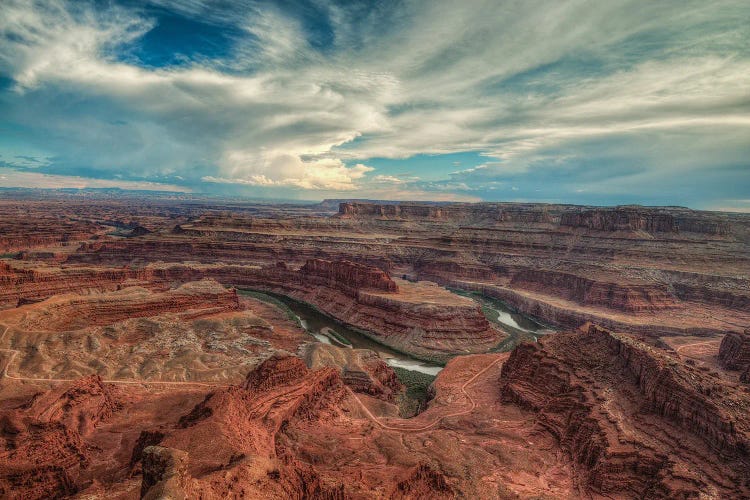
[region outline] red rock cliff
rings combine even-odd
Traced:
[[[581,304],[602,306],[617,310],[637,312],[644,311],[655,311],[677,307],[677,303],[664,287],[636,285],[630,285],[626,283],[607,282],[597,281],[581,276],[559,271],[539,269],[519,271],[511,280],[512,285],[522,289],[535,290],[548,294],[554,294]]]
[[[300,271],[303,275],[323,278],[330,287],[342,287],[352,290],[366,289],[371,288],[391,292],[398,292],[398,287],[388,274],[380,269],[344,260],[335,262],[318,259],[312,259],[307,261]]]
[[[565,226],[590,229],[600,231],[635,231],[639,230],[650,232],[672,232],[677,230],[673,216],[642,208],[615,207],[610,209],[604,208],[563,213],[560,219],[560,225]]]
[[[713,235],[724,235],[729,234],[730,230],[729,224],[704,213],[696,213],[684,209],[671,213],[664,209],[622,206],[609,208],[602,207],[588,210],[577,209],[562,213],[560,217],[560,226],[583,228],[599,231],[643,231],[655,233],[688,232]]]
[[[727,333],[722,340],[718,354],[719,362],[726,368],[732,370],[740,370],[750,368],[750,330],[746,330],[742,333],[736,332]]]
[[[78,380],[63,388],[49,392],[33,399],[27,404],[15,409],[0,413],[0,446],[0,495],[4,498],[44,499],[71,495],[76,492],[75,480],[80,471],[89,465],[90,450],[84,442],[83,438],[121,407],[118,392],[95,375]]]
[[[662,352],[627,337],[591,325],[585,333],[561,334],[548,337],[539,344],[523,344],[516,349],[503,367],[501,391],[504,401],[514,402],[537,413],[540,425],[554,435],[580,466],[580,480],[583,485],[598,494],[659,498],[692,496],[695,492],[721,491],[725,497],[750,494],[750,482],[744,471],[750,462],[750,419],[747,412],[750,405],[747,394],[693,367],[685,366]]]

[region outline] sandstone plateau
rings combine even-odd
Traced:
[[[673,207],[602,207],[513,203],[389,203],[329,200],[318,205],[263,205],[221,200],[25,194],[7,190],[0,201],[0,497],[24,499],[291,498],[333,499],[550,498],[750,498],[750,216]],[[521,318],[536,320],[533,330]]]

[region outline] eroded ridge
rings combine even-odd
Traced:
[[[518,347],[504,365],[500,390],[505,401],[516,403],[538,414],[539,424],[554,435],[578,464],[582,484],[596,493],[634,497],[687,497],[699,493],[729,498],[750,495],[750,485],[746,472],[750,459],[750,396],[741,388],[696,368],[680,363],[677,358],[626,335],[614,333],[589,324],[582,333],[561,334],[547,338],[539,344],[524,344]]]

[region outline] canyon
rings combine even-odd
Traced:
[[[750,496],[750,250],[750,215],[696,211],[679,207],[604,207],[519,203],[435,203],[328,200],[320,204],[278,205],[214,199],[140,198],[15,193],[10,189],[0,200],[0,496],[11,498],[737,498]],[[292,300],[331,320],[322,340],[289,305]],[[428,364],[437,376],[396,368],[389,354]],[[502,302],[520,323],[492,308]],[[366,340],[354,345],[348,331]]]

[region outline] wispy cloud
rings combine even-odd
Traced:
[[[701,206],[719,199],[743,199],[750,187],[750,96],[749,3],[740,0],[715,2],[622,0],[607,2],[573,0],[561,2],[417,1],[400,3],[312,2],[290,10],[272,2],[246,1],[229,3],[197,0],[102,6],[88,2],[7,0],[0,18],[0,73],[9,77],[7,88],[0,87],[3,127],[19,131],[0,145],[6,157],[42,152],[51,159],[40,172],[171,182],[208,190],[236,185],[252,190],[312,190],[318,194],[350,192],[373,197],[398,186],[400,196],[451,193],[457,197],[524,197],[581,199],[590,193],[602,193],[602,200],[645,199],[662,195]],[[233,32],[226,55],[203,54],[176,65],[152,67],[126,56],[148,33],[154,33],[164,12]],[[371,157],[407,159],[416,154],[446,154],[464,151],[480,151],[487,161],[474,165],[461,163],[443,181],[426,181],[367,166]],[[665,191],[657,186],[671,180],[675,189]],[[704,185],[704,192],[689,187],[688,181]],[[32,168],[19,158],[18,169]]]
[[[189,188],[171,184],[151,182],[85,178],[77,176],[66,176],[14,170],[10,168],[0,167],[0,186],[49,189],[72,188],[76,189],[93,188],[117,188],[129,190],[163,191],[172,192],[191,192]]]

